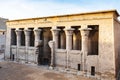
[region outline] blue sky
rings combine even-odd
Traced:
[[[0,17],[11,19],[16,19],[29,18],[45,16],[57,15],[61,15],[65,14],[76,13],[87,12],[94,11],[105,10],[116,9],[120,14],[120,0],[0,0]]]

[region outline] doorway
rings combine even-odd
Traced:
[[[91,75],[94,76],[95,76],[95,67],[93,66],[91,66]]]
[[[81,69],[81,64],[78,64],[78,71],[82,70]]]
[[[51,50],[48,44],[49,41],[52,40],[52,34],[50,30],[52,28],[43,28],[41,33],[40,37],[42,41],[42,45],[40,46],[39,47],[38,61],[38,65],[50,65],[51,57]]]

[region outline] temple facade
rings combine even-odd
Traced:
[[[93,77],[98,78],[104,80],[115,80],[120,69],[120,23],[118,19],[119,15],[117,11],[115,10],[109,10],[105,11],[101,11],[84,13],[75,14],[63,15],[44,17],[35,18],[23,19],[15,20],[11,20],[7,22],[7,27],[6,46],[5,59],[13,60],[15,61],[29,63],[34,63],[40,65],[38,66],[44,65],[48,65],[50,69],[55,69],[63,71],[72,72],[74,72],[80,75],[85,75],[89,77]]]

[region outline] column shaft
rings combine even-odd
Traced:
[[[17,42],[17,46],[18,48],[21,44],[21,30],[16,30]]]
[[[73,30],[75,29],[70,28],[72,29],[65,29],[66,37],[66,48],[67,50],[71,50],[72,48],[72,38]]]
[[[24,29],[25,37],[25,59],[27,63],[28,61],[28,49],[30,45],[30,31],[32,30],[27,30],[29,29],[25,30]]]
[[[91,29],[92,28],[83,28],[85,29],[80,29],[81,34],[82,38],[82,54],[83,52],[82,57],[82,70],[85,71],[86,71],[86,65],[87,67],[86,63],[86,59],[88,52],[88,43],[89,33]]]
[[[71,28],[69,29],[65,29],[66,37],[66,47],[67,53],[66,58],[67,56],[66,65],[68,71],[69,61],[69,52],[72,48],[72,38],[73,30],[75,30]]]
[[[88,41],[89,33],[91,29],[92,28],[87,28],[85,29],[80,29],[81,34],[82,38],[82,50],[83,52],[88,53]],[[87,57],[87,54],[83,54],[86,55]]]
[[[25,36],[25,46],[28,47],[30,46],[30,31],[32,30],[24,30]]]
[[[42,40],[40,40],[40,35],[42,30],[40,29],[34,29],[35,41],[35,51],[34,49],[35,55],[35,61],[39,66],[40,60],[39,62],[40,54],[40,50],[39,49],[41,44],[42,46]]]
[[[39,29],[34,29],[35,39],[35,47],[39,45],[40,37],[41,31],[43,30]]]
[[[18,62],[19,58],[19,48],[21,44],[21,30],[15,30],[17,38],[17,48],[16,52],[17,50],[16,55],[16,59]]]

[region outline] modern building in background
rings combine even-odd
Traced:
[[[7,22],[7,30],[6,43],[6,47],[5,58],[17,61],[22,61],[27,63],[32,62],[39,65],[39,66],[44,65],[49,65],[51,69],[55,69],[63,71],[67,71],[74,72],[80,75],[85,75],[90,77],[90,76],[101,79],[102,80],[115,80],[120,69],[120,23],[118,19],[119,13],[115,10],[109,10],[105,11],[101,11],[84,13],[76,14],[62,15],[45,17],[35,18],[23,19],[15,20],[11,20]]]
[[[0,19],[0,54],[5,52],[5,40],[6,30],[7,26],[6,28],[6,21],[9,19],[1,18]]]

